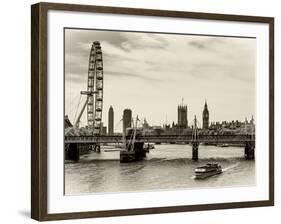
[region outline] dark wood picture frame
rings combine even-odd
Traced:
[[[270,206],[274,206],[274,18],[268,17],[245,16],[202,13],[175,11],[169,11],[145,9],[109,7],[84,5],[61,4],[53,3],[39,3],[31,6],[31,57],[32,61],[31,66],[31,158],[31,217],[39,221],[99,217],[134,215],[179,212],[233,208],[249,207]],[[251,201],[197,205],[162,207],[144,208],[120,210],[96,211],[54,214],[48,214],[47,205],[47,125],[48,122],[47,117],[47,44],[47,14],[49,10],[56,10],[105,13],[116,14],[123,14],[147,16],[174,17],[179,18],[190,18],[210,20],[218,20],[262,23],[269,24],[269,101],[269,178],[269,200],[259,201]]]

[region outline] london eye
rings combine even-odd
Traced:
[[[103,64],[102,51],[101,46],[99,41],[95,41],[92,45],[90,52],[89,59],[88,72],[87,87],[87,91],[80,91],[81,95],[86,95],[87,97],[82,109],[77,118],[75,124],[76,127],[79,127],[79,123],[82,115],[87,105],[87,120],[88,128],[92,134],[97,136],[101,134],[102,124],[102,120],[103,98]]]

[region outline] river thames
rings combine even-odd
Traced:
[[[255,161],[244,160],[244,147],[222,147],[199,145],[199,161],[196,162],[191,160],[192,155],[192,146],[189,145],[164,144],[160,145],[155,145],[155,149],[150,150],[145,160],[131,163],[119,163],[119,152],[109,146],[103,146],[100,154],[92,152],[81,156],[79,162],[75,162],[65,161],[65,195],[74,195],[96,193],[131,192],[142,191],[169,190],[196,188],[207,188],[236,187],[251,186],[255,185]],[[222,174],[201,180],[194,179],[194,171],[196,167],[203,165],[209,162],[217,162],[222,166],[223,172]]]

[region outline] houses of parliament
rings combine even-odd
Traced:
[[[178,120],[177,125],[173,124],[173,127],[178,127],[176,128],[183,129],[188,128],[188,120],[187,115],[188,117],[188,112],[187,105],[184,105],[183,102],[180,106],[179,104],[177,109],[178,111]],[[202,117],[202,128],[204,129],[208,129],[209,127],[209,112],[207,104],[207,101],[205,101],[204,110],[203,108]]]

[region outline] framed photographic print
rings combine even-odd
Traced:
[[[32,67],[32,174],[32,218],[42,221],[64,219],[131,215],[264,206],[272,206],[274,202],[274,18],[266,17],[214,14],[189,12],[48,3],[32,4]]]

